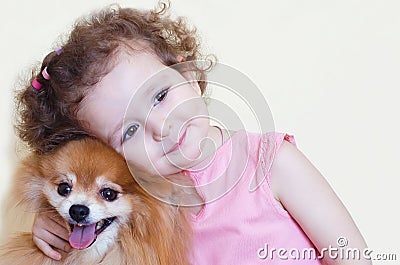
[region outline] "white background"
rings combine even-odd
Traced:
[[[400,84],[400,1],[352,1],[307,1],[285,0],[280,1],[184,0],[172,0],[172,14],[186,16],[196,26],[201,34],[206,51],[216,54],[220,61],[238,69],[250,77],[263,92],[273,113],[276,130],[294,134],[299,148],[303,151],[328,180],[349,210],[363,234],[370,248],[377,252],[396,253],[400,260],[400,248],[397,240],[400,234],[399,200],[400,128],[398,115],[400,111],[398,100]],[[44,56],[54,48],[60,35],[67,33],[75,18],[112,2],[103,0],[79,1],[22,0],[2,2],[2,14],[0,18],[1,87],[0,104],[0,164],[1,172],[0,199],[5,200],[18,155],[13,129],[13,92],[20,78],[29,74],[30,67],[42,60]],[[136,1],[118,1],[123,6],[150,8],[155,5],[155,1],[144,0]],[[0,219],[0,225],[3,231],[11,231],[10,219],[15,218],[9,214]],[[391,262],[377,262],[373,264],[388,264]]]

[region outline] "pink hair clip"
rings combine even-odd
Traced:
[[[39,90],[41,89],[43,85],[35,78],[32,82],[32,86],[35,90]],[[47,71],[47,67],[45,67],[42,72],[42,75],[44,79],[49,80],[50,80],[50,76]]]
[[[45,67],[42,72],[42,76],[47,80],[50,80],[50,76],[47,71],[47,67]]]
[[[32,87],[37,90],[40,90],[42,88],[42,84],[39,82],[38,82],[36,78],[32,81]]]

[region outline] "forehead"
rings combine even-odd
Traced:
[[[124,85],[124,82],[130,82],[130,90],[138,87],[153,75],[166,67],[160,60],[156,55],[148,51],[143,51],[129,52],[123,51],[118,54],[115,66],[113,67],[111,71],[100,80],[93,91],[100,92],[105,89],[119,85]]]

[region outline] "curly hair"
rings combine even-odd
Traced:
[[[76,22],[68,38],[61,47],[61,53],[53,51],[45,57],[39,69],[33,70],[29,83],[16,96],[16,107],[17,117],[16,128],[18,135],[28,146],[30,150],[39,153],[45,153],[52,150],[60,144],[70,140],[90,136],[76,116],[80,103],[91,88],[104,76],[111,71],[119,51],[129,45],[131,49],[134,43],[145,43],[164,65],[169,66],[178,63],[177,56],[181,56],[188,61],[201,60],[200,43],[196,29],[190,27],[182,16],[172,20],[167,12],[170,3],[160,3],[159,7],[152,10],[140,10],[113,5],[91,14],[87,17],[81,18]],[[210,69],[196,68],[196,77],[203,94],[206,86],[206,71]],[[31,83],[35,78],[43,87],[38,91],[32,88]],[[45,68],[51,77],[48,81],[41,73]]]

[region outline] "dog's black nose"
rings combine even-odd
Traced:
[[[77,204],[78,205],[72,205],[69,210],[69,213],[73,220],[74,220],[79,223],[80,222],[84,220],[89,214],[90,213],[90,209],[87,207],[86,206]]]

